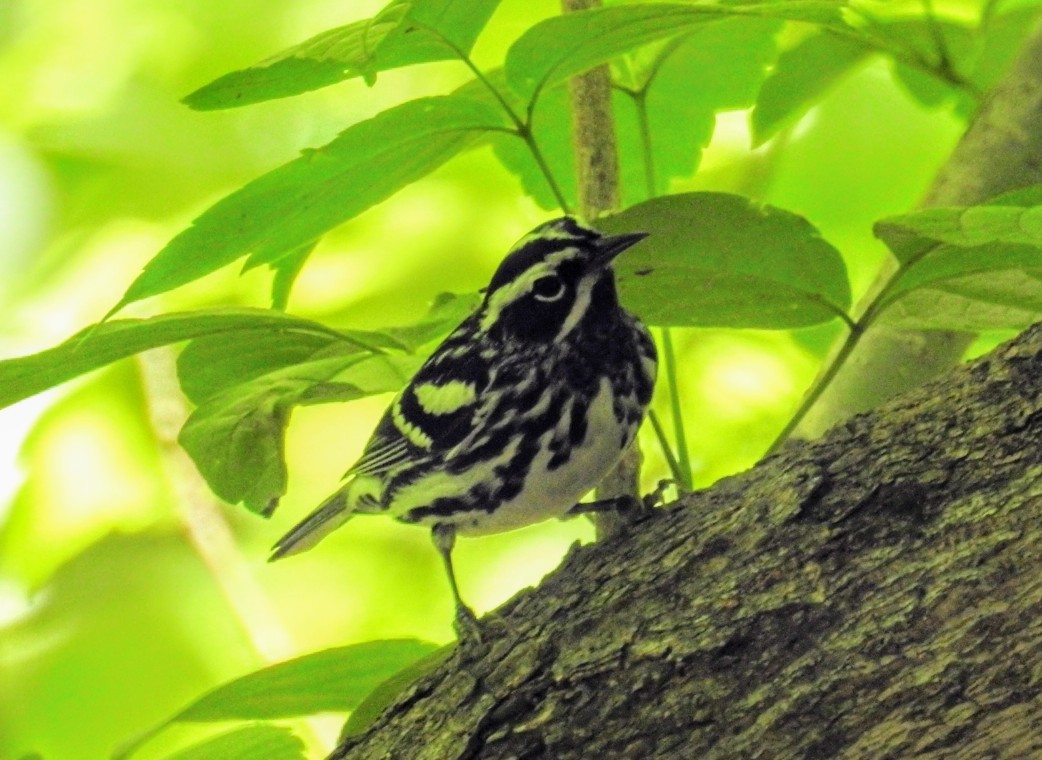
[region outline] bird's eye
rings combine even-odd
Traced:
[[[538,300],[546,302],[552,302],[560,299],[565,294],[565,286],[563,281],[559,277],[551,275],[538,278],[533,284],[532,289],[533,296]]]

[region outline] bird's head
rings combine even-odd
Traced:
[[[612,236],[604,235],[570,217],[562,217],[542,224],[515,244],[495,273],[486,291],[479,318],[483,330],[509,338],[537,342],[555,342],[565,339],[586,316],[610,318],[619,307],[611,263],[620,254],[646,237],[647,233],[630,233]]]

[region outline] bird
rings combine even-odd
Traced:
[[[634,439],[652,397],[657,367],[656,347],[644,322],[620,306],[612,264],[615,258],[648,237],[646,232],[607,235],[569,215],[542,224],[516,242],[494,273],[477,308],[442,341],[388,406],[357,462],[344,475],[344,484],[274,545],[270,560],[304,552],[357,514],[385,514],[405,523],[428,526],[445,568],[456,609],[456,629],[461,638],[481,630],[476,617],[461,596],[451,558],[457,536],[503,532],[564,515],[614,467]]]

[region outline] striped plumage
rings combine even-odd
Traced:
[[[447,337],[394,400],[378,424],[359,461],[345,474],[349,481],[276,544],[272,559],[308,549],[356,513],[386,513],[404,522],[430,525],[447,567],[461,620],[474,619],[459,597],[451,567],[451,548],[456,534],[480,534],[508,530],[563,515],[614,466],[635,435],[651,397],[656,367],[655,347],[645,326],[618,305],[611,260],[644,237],[643,233],[606,237],[566,216],[540,226],[517,243],[492,277],[481,306]]]

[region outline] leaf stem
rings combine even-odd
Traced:
[[[535,101],[530,102],[524,118],[519,115],[486,75],[478,68],[469,55],[433,28],[423,27],[437,36],[456,53],[459,58],[491,94],[514,126],[513,130],[506,130],[524,141],[540,172],[544,177],[561,210],[566,214],[571,214],[569,205],[559,184],[553,174],[535,138],[531,126]]]
[[[937,63],[937,69],[947,77],[958,78],[952,63],[952,58],[941,26],[936,15],[933,0],[922,0],[924,11],[929,29],[933,38],[938,58]]]
[[[884,40],[877,38],[867,31],[827,25],[823,25],[821,30],[834,36],[854,42],[891,58],[897,63],[901,63],[935,77],[952,86],[963,89],[975,98],[980,99],[983,95],[979,88],[956,72],[950,65],[935,64],[912,51],[892,46]]]
[[[683,408],[681,404],[677,379],[677,365],[672,340],[671,329],[663,326],[661,333],[668,390],[674,427],[674,435],[679,469],[678,486],[683,490],[689,491],[693,489],[692,473],[683,418]]]

